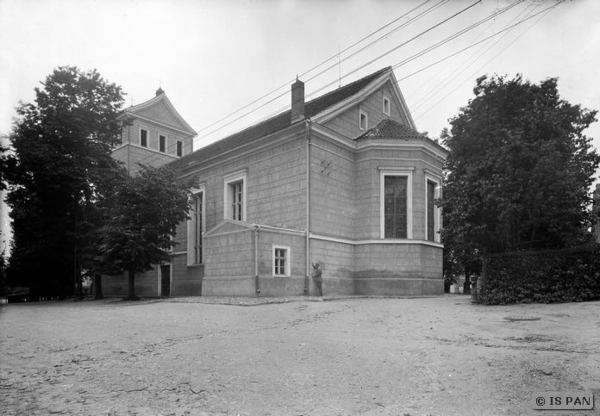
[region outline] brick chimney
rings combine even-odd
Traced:
[[[304,83],[298,80],[298,77],[291,88],[292,97],[291,110],[291,122],[294,123],[305,119],[305,106],[304,87]]]

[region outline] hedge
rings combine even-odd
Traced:
[[[600,299],[600,244],[596,246],[569,250],[533,252],[518,252],[489,255],[484,258],[484,268],[481,280],[478,284],[477,293],[480,302],[486,304],[579,302],[589,300]]]

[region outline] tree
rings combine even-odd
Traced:
[[[95,71],[83,72],[75,67],[60,67],[52,72],[35,92],[35,103],[21,103],[17,110],[18,116],[9,137],[14,153],[4,154],[0,169],[0,177],[9,183],[7,202],[12,209],[11,214],[14,238],[8,273],[12,284],[30,287],[32,295],[67,295],[73,292],[73,282],[78,280],[78,239],[86,210],[110,184],[106,173],[120,169],[110,155],[110,151],[118,142],[122,124],[116,119],[124,100],[120,87],[106,81]]]
[[[478,79],[474,91],[475,97],[450,121],[451,129],[442,133],[444,143],[450,151],[446,166],[447,170],[442,206],[446,213],[442,238],[448,248],[464,247],[465,253],[488,253],[543,248],[560,248],[578,245],[586,240],[590,219],[590,187],[594,180],[593,176],[600,162],[600,156],[592,149],[591,140],[582,133],[595,120],[596,112],[569,103],[559,97],[556,78],[550,78],[535,86],[518,75],[512,80],[496,76],[489,79],[485,76]]]
[[[128,274],[129,291],[126,299],[137,300],[135,293],[135,274],[153,269],[153,265],[169,260],[169,251],[175,244],[172,238],[176,233],[176,226],[186,219],[189,208],[189,191],[192,187],[195,179],[178,180],[174,172],[167,167],[155,168],[143,166],[137,176],[126,178],[115,186],[113,192],[101,205],[105,225],[99,231],[99,250],[100,262],[107,267],[111,267]]]

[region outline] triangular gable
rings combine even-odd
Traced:
[[[269,119],[256,124],[234,134],[210,144],[191,153],[173,162],[171,166],[176,169],[188,166],[193,163],[197,163],[236,148],[249,144],[256,140],[284,129],[292,125],[291,120],[291,110],[288,110]],[[335,107],[340,103],[346,102],[347,98],[356,96],[365,88],[392,70],[391,67],[387,67],[342,87],[307,102],[305,108],[305,116],[308,120],[327,112],[329,108]],[[407,116],[407,120],[413,120]]]
[[[366,86],[353,95],[313,116],[312,121],[320,123],[324,123],[338,116],[349,109],[359,104],[376,91],[388,84],[398,103],[400,103],[400,110],[407,121],[411,129],[417,130],[416,126],[396,80],[393,70],[391,68],[377,78],[372,81]]]
[[[206,236],[216,235],[226,233],[241,231],[249,231],[254,229],[255,227],[254,225],[246,222],[225,219],[214,227],[203,234]]]
[[[129,108],[125,110],[125,114],[134,116],[145,120],[154,121],[164,125],[172,127],[182,132],[184,132],[192,136],[196,136],[196,132],[182,117],[175,109],[165,93],[161,93],[152,99],[145,102]]]

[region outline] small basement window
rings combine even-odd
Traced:
[[[285,277],[286,276],[290,276],[290,248],[285,246],[273,246],[273,275]]]

